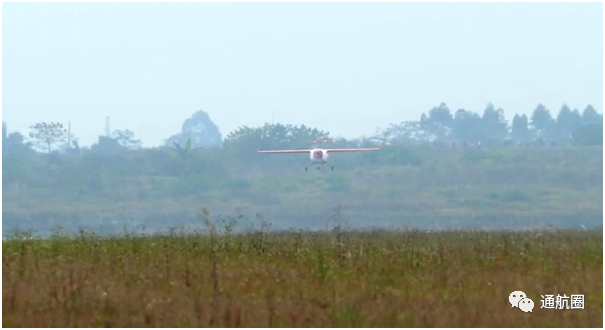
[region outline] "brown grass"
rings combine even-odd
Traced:
[[[244,235],[171,235],[150,238],[130,237],[103,239],[88,235],[73,239],[57,237],[49,240],[14,240],[3,243],[3,327],[22,327],[291,327],[603,327],[603,237],[601,231],[533,233],[464,232],[423,233],[414,231],[395,233],[301,233],[271,234],[260,232]],[[585,294],[585,310],[541,310],[540,294]],[[525,313],[509,304],[508,295],[515,290],[524,291],[535,303],[534,313]]]

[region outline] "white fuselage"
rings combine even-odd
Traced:
[[[312,163],[317,164],[325,164],[327,161],[328,157],[328,153],[326,150],[322,149],[312,149],[310,153],[310,158]]]

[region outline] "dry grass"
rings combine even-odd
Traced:
[[[50,240],[14,240],[3,243],[3,326],[16,327],[209,327],[362,327],[603,327],[603,237],[601,231],[542,233],[509,233],[461,232],[423,233],[414,231],[395,233],[255,233],[244,235],[169,235],[149,238],[133,237],[102,239],[87,234],[75,239],[57,237]],[[541,310],[540,294],[585,294],[586,310]],[[535,303],[534,313],[525,313],[509,305],[508,295],[515,290],[523,290]]]

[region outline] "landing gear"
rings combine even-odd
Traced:
[[[328,165],[325,163],[317,165],[316,164],[312,164],[309,166],[316,166],[316,168],[318,171],[321,170],[322,165]],[[334,171],[334,166],[329,166],[331,167],[331,171]],[[305,170],[305,172],[308,172],[308,168],[306,165]]]

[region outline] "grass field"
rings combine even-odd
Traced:
[[[93,326],[130,327],[203,327],[207,326],[274,327],[311,326],[328,327],[603,327],[603,231],[513,232],[447,232],[429,233],[414,231],[362,233],[344,232],[310,233],[269,233],[263,230],[243,235],[231,235],[227,226],[225,231],[203,235],[167,235],[159,237],[138,237],[102,238],[87,234],[71,239],[58,236],[48,240],[8,240],[3,243],[3,327],[89,327]],[[585,294],[585,310],[541,310],[540,294]],[[536,306],[531,314],[512,307],[508,300],[510,292],[523,290]]]

